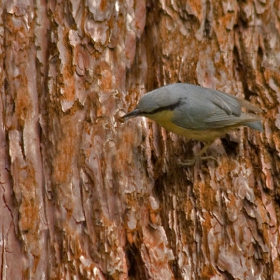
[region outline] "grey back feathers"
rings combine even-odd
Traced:
[[[260,109],[249,102],[226,93],[189,84],[179,83],[175,84],[171,84],[152,91],[143,96],[136,107],[139,112],[139,114],[158,121],[157,116],[160,112],[167,111],[174,111],[170,121],[175,125],[185,129],[200,130],[215,130],[227,127],[236,127],[241,125],[245,125],[257,130],[262,131],[261,117],[255,114],[261,112],[261,109]],[[253,112],[251,113],[246,113],[242,112],[242,107]]]

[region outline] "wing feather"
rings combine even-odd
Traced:
[[[209,93],[207,90],[207,97],[209,101],[210,101],[221,109],[225,111],[227,115],[231,115],[240,116],[241,112],[241,106],[239,101],[233,96],[214,90],[209,90]]]
[[[205,121],[208,125],[209,128],[222,128],[228,126],[243,125],[247,125],[248,123],[261,121],[262,119],[261,117],[256,115],[247,113],[243,113],[238,117],[232,115],[220,114],[216,113],[205,120]]]

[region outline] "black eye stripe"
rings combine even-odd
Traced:
[[[175,109],[175,108],[179,106],[183,103],[180,98],[179,101],[173,104],[167,106],[161,107],[158,108],[152,111],[148,112],[143,112],[141,113],[146,114],[150,115],[158,113],[162,111],[171,111]]]

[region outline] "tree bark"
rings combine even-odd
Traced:
[[[120,0],[56,1],[4,0],[1,4],[0,71],[1,84],[0,115],[0,184],[0,257],[0,279],[258,279],[280,279],[280,207],[279,159],[280,147],[280,115],[279,111],[280,75],[280,0],[258,1],[220,1]],[[201,143],[187,142],[182,138],[166,131],[147,119],[139,118],[122,123],[118,119],[135,106],[143,94],[158,87],[175,82],[186,82],[220,90],[247,99],[263,109],[264,133],[245,128],[238,129],[217,140],[207,152],[218,160],[201,161],[190,167],[181,167],[178,162],[192,157],[201,147]]]

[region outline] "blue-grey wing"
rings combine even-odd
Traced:
[[[199,130],[216,129],[223,128],[228,126],[243,125],[247,125],[252,122],[260,121],[262,119],[260,117],[253,114],[242,113],[240,104],[238,100],[230,96],[225,95],[222,93],[217,95],[212,93],[207,94],[203,94],[194,96],[189,96],[183,100],[183,101],[174,111],[174,116],[172,120],[175,124],[181,127],[188,129],[195,129]]]
[[[241,112],[241,108],[240,104],[238,100],[232,96],[215,90],[207,89],[205,92],[207,99],[221,109],[228,115],[240,116]]]
[[[230,115],[231,114],[238,116],[241,114],[241,108],[245,108],[253,112],[257,112],[261,114],[262,110],[248,101],[229,94],[214,90],[209,89],[210,93],[209,91],[208,99],[220,108],[226,111],[226,113]]]
[[[208,100],[205,96],[201,96],[201,99],[194,96],[190,96],[182,100],[179,106],[174,109],[174,113],[172,121],[175,125],[182,127],[186,129],[205,130],[210,128],[207,121],[211,116],[215,116],[218,112],[225,116],[228,116],[226,112]]]
[[[216,129],[229,126],[242,125],[246,125],[250,126],[250,123],[258,122],[259,123],[260,122],[262,118],[256,115],[247,113],[243,113],[238,117],[237,117],[233,115],[226,115],[222,113],[216,113],[215,115],[209,116],[209,118],[205,120],[205,123],[210,127],[208,128]]]

